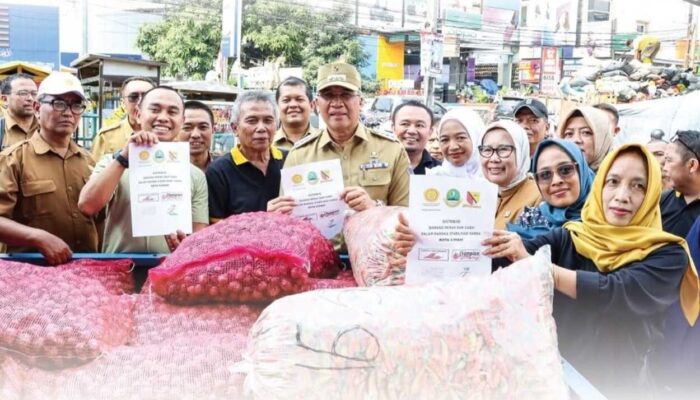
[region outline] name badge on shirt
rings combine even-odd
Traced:
[[[360,165],[360,169],[364,171],[368,170],[377,169],[385,169],[389,167],[389,163],[381,161],[377,159],[372,159],[367,162]]]

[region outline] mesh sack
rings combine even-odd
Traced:
[[[217,302],[267,302],[288,294],[300,292],[307,278],[328,278],[336,276],[339,270],[339,259],[332,246],[311,223],[289,216],[276,213],[257,212],[232,216],[185,239],[176,250],[159,267],[149,270],[149,278],[155,292],[170,302],[181,304],[191,304]]]
[[[231,304],[197,305],[185,306],[172,305],[164,301],[159,295],[143,293],[137,296],[136,304],[134,310],[134,328],[128,343],[132,345],[146,345],[162,343],[166,341],[187,340],[196,337],[204,337],[210,335],[229,335],[246,336],[262,311],[262,306]]]
[[[0,350],[28,364],[43,368],[61,368],[81,364],[96,358],[107,350],[126,343],[132,326],[132,315],[133,299],[129,296],[112,295],[99,281],[55,268],[38,267],[26,264],[7,262],[0,262]]]
[[[27,367],[8,358],[0,367],[3,379],[0,383],[0,390],[3,400],[29,400],[40,399],[63,400],[122,400],[127,399],[150,400],[173,400],[242,399],[241,391],[244,375],[231,371],[231,365],[241,359],[241,352],[247,341],[247,336],[229,335],[205,335],[184,341],[171,341],[158,344],[139,346],[122,346],[83,366],[59,371],[48,371]]]
[[[448,282],[440,282],[422,286],[375,287],[311,292],[280,299],[265,309],[251,331],[251,337],[243,360],[234,369],[246,373],[245,392],[255,399],[361,399],[512,399],[516,398],[563,399],[568,396],[558,349],[552,310],[553,286],[547,253],[523,260],[490,276],[475,276]]]
[[[104,261],[100,260],[80,259],[56,267],[60,270],[65,270],[83,277],[92,278],[96,279],[102,283],[111,294],[133,294],[135,291],[135,282],[132,273],[134,262],[128,259]]]
[[[392,251],[392,243],[396,228],[399,224],[398,217],[400,213],[408,209],[404,207],[391,206],[393,207],[376,207],[353,215],[345,221],[344,233],[353,273],[359,286],[388,286],[405,284],[405,269],[390,266],[390,255]]]

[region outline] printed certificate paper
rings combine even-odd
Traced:
[[[419,176],[411,175],[408,216],[410,227],[418,236],[416,245],[407,257],[406,284],[419,284],[431,281],[459,277],[474,273],[491,273],[491,259],[481,254],[484,249],[479,242],[491,236],[494,225],[498,191],[497,186],[485,180],[458,178],[443,176]]]
[[[339,234],[342,230],[346,205],[339,197],[344,188],[342,168],[338,159],[305,164],[281,170],[282,187],[284,194],[293,197],[297,205],[292,211],[292,215],[309,221],[315,225],[326,238],[330,239]]]
[[[180,230],[187,234],[192,232],[191,190],[190,175],[189,143],[183,142],[175,143],[159,143],[150,147],[130,145],[129,150],[129,178],[133,236],[138,237],[170,234]]]

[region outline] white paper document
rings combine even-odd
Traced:
[[[330,239],[339,234],[342,230],[346,205],[339,197],[344,188],[342,168],[338,159],[305,164],[281,170],[282,189],[285,195],[293,197],[297,205],[292,211],[292,215],[309,221],[315,225],[325,237]]]
[[[174,233],[178,230],[192,234],[191,180],[190,171],[189,142],[178,142],[168,143],[162,142],[150,147],[129,144],[129,176],[133,237],[155,236]]]
[[[408,254],[406,272],[406,284],[417,284],[464,276],[475,273],[485,274],[491,272],[491,259],[481,254],[485,248],[481,245],[481,241],[491,236],[494,226],[498,192],[497,186],[483,179],[458,178],[443,176],[423,176],[411,175],[410,180],[410,188],[408,216],[410,229],[417,234],[417,241],[412,251]]]

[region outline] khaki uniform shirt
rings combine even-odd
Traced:
[[[294,147],[295,143],[290,140],[285,132],[281,126],[276,132],[274,136],[271,144],[279,149],[290,150]],[[306,132],[303,136],[299,141],[308,136],[314,134],[319,131],[309,125]]]
[[[99,160],[106,154],[111,155],[117,151],[123,149],[129,138],[133,134],[134,130],[129,123],[128,118],[124,118],[120,123],[109,126],[102,129],[96,134],[94,139],[93,139],[91,152],[94,159]]]
[[[57,155],[39,133],[29,139],[4,150],[0,155],[0,215],[24,225],[46,231],[60,238],[75,252],[97,252],[98,235],[94,219],[83,215],[78,208],[78,199],[81,190],[89,178],[95,163],[89,153],[71,141],[68,151],[64,157]],[[37,250],[25,246],[21,247],[8,246],[8,252],[28,252]]]
[[[534,180],[530,178],[526,178],[522,183],[510,189],[500,192],[498,196],[498,203],[495,222],[495,229],[502,230],[506,230],[506,223],[514,223],[523,211],[525,207],[538,207],[542,200],[538,187]]]
[[[5,134],[3,138],[3,143],[0,144],[0,149],[6,148],[30,138],[31,138],[34,133],[39,130],[39,123],[36,117],[33,117],[33,121],[29,131],[26,131],[20,127],[7,111],[5,115]]]
[[[101,250],[106,253],[171,253],[163,236],[134,237],[132,231],[132,219],[130,197],[129,169],[123,172],[112,198],[107,205],[103,245]],[[209,220],[207,183],[204,173],[197,167],[191,164],[190,165],[192,215],[192,222],[208,224]],[[99,175],[113,160],[112,155],[107,154],[100,159],[92,175]]]
[[[373,200],[379,200],[390,206],[408,206],[409,190],[409,172],[410,164],[408,156],[403,146],[393,135],[377,132],[370,130],[359,124],[352,138],[347,141],[342,147],[333,142],[327,129],[308,136],[298,141],[288,155],[284,166],[285,168],[312,162],[339,159],[342,167],[345,186],[362,186]]]

